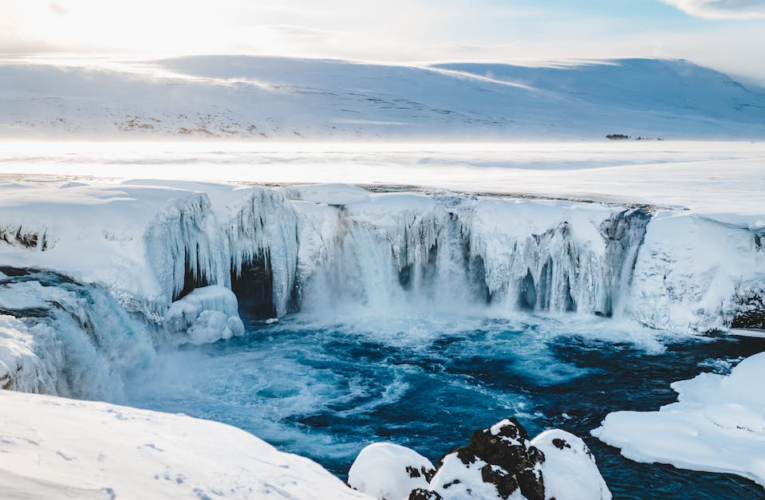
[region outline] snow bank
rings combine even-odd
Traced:
[[[190,343],[195,344],[210,343],[219,340],[243,335],[245,330],[238,313],[238,302],[235,294],[230,290],[221,286],[209,286],[195,289],[186,296],[173,303],[168,310],[165,316],[166,325],[169,330],[180,335],[186,334]]]
[[[53,397],[0,391],[0,488],[4,499],[68,497],[73,498],[158,498],[177,499],[225,497],[235,499],[268,498],[303,499],[335,499],[370,498],[352,490],[317,464],[299,456],[283,453],[248,433],[226,425],[187,417],[146,411],[100,403],[76,401]]]
[[[672,387],[678,394],[678,402],[662,407],[658,412],[643,412],[623,411],[609,414],[600,427],[592,431],[593,435],[609,445],[621,448],[623,455],[635,461],[667,463],[685,469],[739,474],[765,486],[765,393],[762,389],[762,382],[765,378],[765,352],[743,360],[728,376],[706,372],[693,379],[674,383]]]
[[[352,465],[348,477],[348,486],[379,499],[406,499],[412,490],[419,488],[427,488],[429,480],[435,471],[433,464],[426,458],[408,448],[390,443],[374,443],[366,447],[361,451]]]
[[[593,455],[582,439],[565,431],[556,429],[546,431],[531,440],[531,444],[541,451],[545,455],[545,460],[541,467],[545,483],[545,493],[546,499],[573,500],[586,500],[597,499],[610,500],[612,496],[598,469]]]

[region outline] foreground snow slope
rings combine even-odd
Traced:
[[[310,499],[347,499],[368,497],[352,490],[316,463],[298,456],[284,453],[246,432],[223,424],[177,415],[159,413],[100,403],[77,401],[54,397],[0,391],[0,492],[3,499],[52,498],[101,499],[128,498],[201,499],[220,498],[242,499],[263,498]]]
[[[678,402],[662,407],[658,412],[640,412],[626,411],[611,413],[592,434],[608,444],[622,449],[622,454],[630,459],[642,462],[657,462],[671,464],[681,468],[737,474],[752,479],[765,487],[765,393],[762,389],[762,383],[765,378],[765,353],[761,353],[742,361],[728,376],[705,372],[693,379],[674,383],[672,387],[678,394]]]
[[[765,138],[765,99],[718,72],[683,61],[630,59],[523,67],[506,65],[443,65],[439,67],[378,65],[339,61],[237,56],[198,56],[147,62],[13,59],[0,62],[0,137],[153,137],[184,136],[263,139],[453,138],[487,140],[494,138],[602,138],[608,134],[671,138]]]

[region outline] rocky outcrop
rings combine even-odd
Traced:
[[[597,468],[594,457],[582,440],[562,430],[546,431],[531,441],[522,425],[514,418],[503,420],[490,428],[475,431],[468,445],[448,453],[439,460],[435,469],[429,469],[427,459],[404,447],[383,443],[374,444],[364,449],[354,463],[349,474],[349,485],[379,499],[391,500],[395,498],[414,500],[457,500],[470,499],[493,500],[588,500],[609,500],[611,495]]]
[[[545,500],[545,491],[541,465],[545,459],[544,454],[531,444],[526,431],[516,419],[512,418],[501,421],[490,428],[475,431],[468,446],[460,448],[448,454],[439,461],[437,472],[430,484],[429,489],[436,492],[444,498],[495,498],[508,499],[518,491],[529,500]]]

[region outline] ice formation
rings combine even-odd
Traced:
[[[672,387],[678,394],[678,402],[663,407],[657,412],[622,411],[609,414],[598,429],[591,433],[609,445],[621,448],[623,455],[635,461],[668,463],[681,468],[738,474],[765,486],[765,394],[761,387],[765,374],[765,353],[760,353],[744,360],[727,375],[704,373],[692,379],[673,383]]]
[[[165,317],[167,328],[170,332],[182,337],[186,335],[189,342],[193,344],[201,344],[243,335],[245,329],[238,313],[238,302],[234,292],[222,286],[212,285],[206,287],[196,288],[187,295],[173,303],[168,310]]]
[[[44,308],[63,323],[73,323],[72,328],[56,327],[57,342],[47,342],[42,320],[13,338],[36,337],[12,350],[21,361],[25,344],[53,367],[62,343],[83,344],[68,355],[97,367],[105,379],[137,368],[159,342],[210,342],[242,333],[238,312],[257,319],[277,318],[295,310],[319,312],[351,310],[392,311],[484,310],[496,315],[523,311],[588,314],[634,319],[649,327],[688,332],[759,326],[762,318],[761,298],[765,296],[765,239],[759,219],[718,217],[650,207],[474,196],[445,193],[373,193],[348,185],[297,186],[274,189],[198,183],[133,181],[117,184],[57,186],[49,183],[11,183],[2,185],[0,227],[13,228],[14,238],[0,241],[1,264],[13,269],[42,268],[57,272],[57,283],[14,277],[0,278],[0,300],[36,300],[38,304],[0,304],[0,308],[17,317],[36,316],[25,310]],[[56,393],[73,394],[70,383],[58,387],[61,377],[50,376]],[[119,400],[119,384],[104,383],[91,397],[113,387],[110,398]],[[141,337],[141,343],[129,342],[114,330]],[[117,321],[121,327],[110,330],[109,321]],[[66,340],[62,332],[77,330]]]

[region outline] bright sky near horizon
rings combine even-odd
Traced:
[[[684,58],[765,84],[765,0],[321,0],[0,0],[0,54],[13,56],[50,53],[167,55],[225,53],[241,53],[292,56],[343,58],[383,62],[468,61],[506,61],[530,59],[626,57],[657,57]]]

